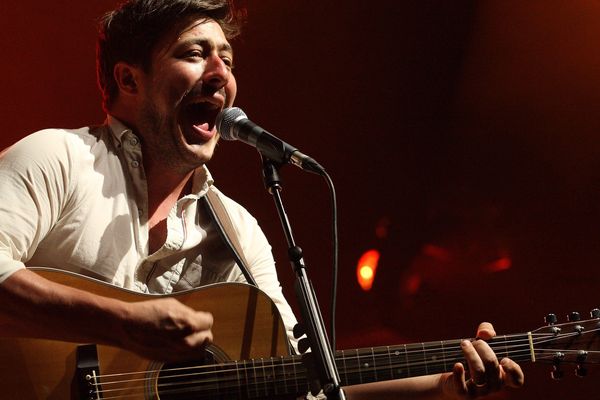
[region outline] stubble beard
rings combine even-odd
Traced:
[[[176,142],[176,137],[178,137],[179,126],[174,117],[170,117],[161,113],[154,103],[148,101],[143,105],[141,114],[140,130],[144,132],[143,140],[145,141],[145,146],[146,154],[142,156],[151,158],[154,163],[173,171],[183,170],[185,168],[183,164],[182,155],[178,148],[181,144]]]

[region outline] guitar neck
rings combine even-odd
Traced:
[[[342,386],[434,374],[451,371],[455,363],[464,361],[460,344],[461,340],[442,341],[337,351],[336,360]],[[283,357],[242,361],[220,365],[218,370],[220,386],[211,388],[213,393],[237,391],[249,398],[259,398],[291,393],[304,393],[308,391],[307,371],[300,355]],[[508,357],[518,361],[531,360],[530,340],[528,334],[513,335],[496,337],[488,342],[499,358]],[[224,387],[223,382],[237,382],[231,386]]]
[[[336,358],[342,386],[364,383],[411,377],[434,374],[452,371],[455,362],[465,363],[460,344],[463,339],[391,346],[338,351]],[[526,361],[531,359],[530,343],[528,334],[518,334],[520,335],[501,336],[493,338],[488,343],[500,358],[509,357],[516,361]]]

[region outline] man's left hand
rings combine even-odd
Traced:
[[[466,373],[465,366],[460,363],[455,364],[451,374],[442,375],[443,393],[452,399],[460,399],[475,398],[495,392],[505,387],[521,387],[524,382],[524,375],[519,365],[508,357],[498,361],[496,354],[485,341],[490,339],[496,335],[492,324],[485,322],[479,325],[477,332],[477,339],[473,341],[466,340],[462,341],[461,346],[469,371],[469,379],[466,379]]]

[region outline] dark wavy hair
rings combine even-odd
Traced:
[[[146,71],[150,69],[152,51],[156,45],[164,36],[168,32],[188,17],[194,17],[212,19],[220,25],[227,39],[232,39],[240,33],[240,16],[236,13],[231,0],[129,0],[124,3],[114,10],[107,13],[100,18],[96,53],[97,73],[98,84],[103,96],[103,108],[108,111],[118,95],[118,87],[113,75],[114,67],[118,62],[124,62],[142,67]]]

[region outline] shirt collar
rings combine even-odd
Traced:
[[[112,134],[116,141],[120,144],[122,143],[122,139],[125,134],[129,132],[132,133],[132,130],[124,125],[120,120],[111,115],[107,115],[107,123],[110,128]]]

